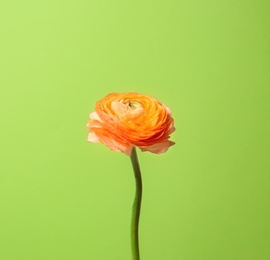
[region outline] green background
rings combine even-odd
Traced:
[[[124,154],[112,152],[103,145],[86,143],[88,114],[94,110],[95,102],[109,93],[134,91],[154,96],[171,108],[177,129],[171,139],[177,143],[163,156],[139,152],[144,184],[144,193],[140,228],[142,260],[270,260],[270,208],[269,143],[270,79],[270,2],[261,0],[219,1],[160,1],[89,0],[57,1],[14,0],[0,2],[0,103],[1,123],[0,146],[0,260],[131,260],[129,233],[130,213],[134,192],[134,180],[129,158]]]

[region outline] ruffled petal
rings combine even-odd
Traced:
[[[92,112],[93,113],[90,113],[89,117],[91,118],[89,119],[96,120],[102,122],[102,121],[96,112]]]
[[[90,142],[95,143],[99,143],[100,142],[98,137],[97,137],[95,133],[91,132],[88,134],[88,138],[87,141]]]
[[[157,154],[161,154],[166,152],[171,146],[175,144],[174,142],[170,141],[167,141],[158,143],[148,146],[139,146],[139,149],[143,152],[149,151],[150,152]]]
[[[118,152],[122,152],[129,156],[131,155],[131,153],[133,146],[131,144],[127,144],[116,140],[111,137],[112,136],[100,135],[99,138],[100,142],[107,146],[108,147],[112,150]]]

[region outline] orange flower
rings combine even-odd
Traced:
[[[88,141],[94,143],[101,142],[112,150],[124,153],[130,157],[133,146],[141,149],[141,151],[147,151],[158,154],[166,152],[170,146],[174,145],[174,142],[169,141],[170,135],[175,129],[173,120],[170,109],[151,96],[134,93],[125,93],[121,94],[117,93],[112,93],[97,102],[95,111],[89,115],[91,120],[87,123],[88,131],[89,129]]]

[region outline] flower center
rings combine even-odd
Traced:
[[[144,108],[142,104],[140,102],[131,100],[133,101],[121,102],[112,102],[112,107],[118,116],[123,117],[132,117],[130,118],[136,117],[144,113]]]
[[[134,110],[137,109],[142,109],[143,107],[141,103],[137,101],[129,101],[128,104],[128,106]]]

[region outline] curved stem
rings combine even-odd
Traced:
[[[136,186],[136,188],[134,200],[132,208],[131,229],[131,239],[132,255],[132,259],[135,260],[140,260],[139,243],[139,222],[141,205],[142,195],[142,181],[140,168],[135,146],[132,150],[131,159],[133,169],[135,178]]]

